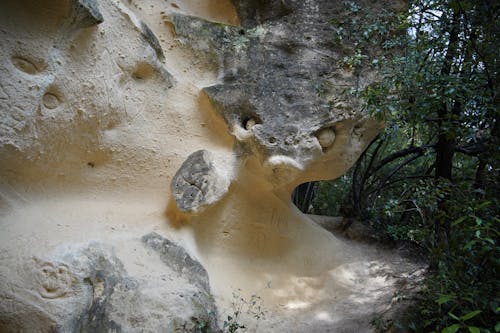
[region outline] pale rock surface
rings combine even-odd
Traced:
[[[343,15],[340,3],[324,0],[289,1],[215,0],[101,0],[4,0],[0,5],[0,280],[0,332],[158,332],[189,331],[195,318],[208,321],[214,331],[220,322],[255,294],[260,297],[266,317],[258,320],[243,310],[240,320],[253,332],[370,332],[372,318],[390,308],[394,293],[420,272],[421,266],[381,249],[336,237],[299,212],[289,200],[292,189],[304,181],[337,177],[347,170],[382,126],[362,113],[357,101],[345,97],[340,91],[372,83],[377,78],[369,69],[355,74],[337,66],[341,55],[328,45],[328,21],[335,15]]]

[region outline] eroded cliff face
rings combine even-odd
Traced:
[[[416,268],[414,264],[375,248],[337,238],[300,213],[289,200],[292,189],[304,181],[335,178],[347,171],[382,125],[362,112],[359,102],[343,92],[372,83],[377,76],[366,67],[354,72],[342,67],[341,60],[354,41],[348,41],[340,51],[330,45],[331,18],[346,14],[342,4],[325,0],[290,1],[214,0],[198,1],[68,0],[49,1],[7,0],[0,5],[1,38],[0,85],[0,250],[0,331],[99,331],[148,332],[189,330],[197,323],[191,318],[205,319],[214,331],[220,318],[228,317],[235,292],[248,301],[253,293],[261,297],[268,316],[265,321],[242,317],[247,326],[266,331],[368,332],[372,314],[386,309],[402,277],[395,277]],[[394,3],[370,4],[375,12]]]

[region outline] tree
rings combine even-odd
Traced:
[[[379,82],[350,93],[363,98],[367,112],[386,119],[386,131],[374,140],[360,158],[350,173],[350,189],[340,210],[344,213],[377,226],[393,238],[413,241],[427,250],[432,272],[418,310],[423,319],[415,329],[422,331],[445,330],[452,333],[462,328],[476,333],[476,327],[494,332],[499,300],[494,291],[498,290],[499,250],[499,154],[500,146],[498,100],[498,60],[500,3],[486,0],[416,0],[410,2],[407,12],[398,16],[389,12],[375,18],[352,2],[346,2],[346,7],[355,9],[356,23],[348,19],[333,24],[342,26],[336,32],[360,39],[351,56],[359,60],[353,70],[361,70],[366,66],[376,67],[382,73]],[[321,213],[324,203],[316,199],[325,198],[324,187],[320,182],[317,197],[312,201],[315,211]],[[372,52],[374,42],[384,46],[385,52]],[[329,187],[329,192],[338,197],[334,187]]]

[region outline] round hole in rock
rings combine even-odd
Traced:
[[[251,115],[252,116],[247,116],[242,118],[241,125],[244,129],[248,131],[252,129],[255,125],[260,124],[263,122],[257,116]]]
[[[34,75],[38,73],[44,69],[46,65],[43,61],[39,60],[38,61],[21,56],[13,56],[12,58],[12,62],[15,67],[21,71],[31,75]]]
[[[252,129],[257,123],[257,122],[254,118],[250,118],[245,121],[244,120],[243,126],[247,131]]]
[[[320,144],[323,149],[330,147],[334,143],[336,135],[334,129],[330,127],[331,128],[326,128],[322,129],[318,132],[317,132],[316,136]]]
[[[48,92],[46,93],[45,93],[42,99],[43,105],[48,109],[54,109],[58,107],[60,103],[60,100],[58,96],[52,93]]]
[[[148,79],[152,77],[155,71],[155,70],[150,64],[143,62],[137,64],[133,70],[131,75],[133,79],[140,81]]]
[[[360,123],[355,124],[355,125],[352,130],[352,134],[358,136],[362,137],[363,130],[363,123],[360,122]]]

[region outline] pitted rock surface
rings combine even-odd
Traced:
[[[274,156],[282,156],[289,159],[288,167],[293,164],[303,171],[314,163],[341,159],[345,161],[344,171],[351,165],[371,140],[381,129],[381,123],[365,114],[359,99],[352,93],[375,82],[377,78],[375,70],[367,65],[354,69],[347,68],[342,60],[356,49],[356,40],[344,40],[341,46],[334,46],[335,28],[331,21],[349,14],[343,2],[325,1],[293,1],[237,1],[236,6],[240,13],[242,27],[225,26],[182,15],[176,15],[172,17],[178,38],[195,49],[215,58],[221,66],[219,82],[203,89],[215,109],[225,121],[230,132],[236,139],[236,150],[259,158],[263,166]],[[360,0],[360,5],[372,7],[375,16],[383,6]],[[296,183],[312,180],[313,176],[305,174],[289,176],[291,182],[295,177],[300,178]],[[332,138],[325,141],[323,135],[326,130],[334,132],[339,141],[334,143]],[[384,1],[386,10],[395,5]],[[271,165],[279,174],[278,167]]]
[[[188,157],[177,172],[172,181],[171,186],[172,193],[178,207],[181,211],[190,212],[198,212],[202,207],[218,201],[228,190],[229,181],[219,174],[212,161],[211,154],[205,150],[199,150]]]

